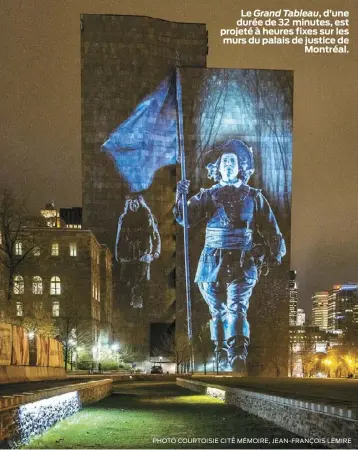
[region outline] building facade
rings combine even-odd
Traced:
[[[296,325],[299,326],[303,326],[305,324],[306,320],[306,315],[303,309],[298,309],[297,312],[297,318]]]
[[[298,295],[298,291],[296,277],[296,271],[294,270],[290,270],[290,274],[289,291],[290,295],[289,306],[289,325],[294,327],[297,323],[297,309]]]
[[[312,297],[312,326],[316,326],[323,330],[328,330],[328,300],[329,296],[328,291],[321,291],[315,293]]]
[[[60,228],[50,226],[42,228],[26,228],[19,236],[14,246],[15,254],[20,258],[31,248],[32,255],[18,265],[15,272],[10,305],[9,316],[35,330],[47,324],[54,324],[54,333],[63,341],[71,341],[88,353],[90,360],[94,357],[95,348],[99,345],[110,346],[113,340],[112,325],[112,255],[108,248],[100,244],[91,231]],[[6,281],[6,269],[2,272]]]
[[[84,14],[81,18],[82,154],[83,227],[90,230],[115,253],[119,220],[127,211],[129,191],[121,176],[117,173],[111,160],[101,150],[101,146],[116,127],[128,118],[135,108],[148,94],[152,93],[176,66],[206,67],[207,33],[205,24],[171,22],[147,17]],[[172,165],[156,172],[152,187],[143,194],[145,207],[141,199],[138,216],[149,213],[160,226],[161,255],[148,265],[144,278],[139,264],[115,261],[113,269],[115,329],[116,338],[121,344],[133,347],[142,355],[142,359],[147,359],[153,351],[150,343],[159,341],[161,336],[155,336],[156,330],[173,329],[176,317],[175,288],[175,229],[172,210],[175,199],[176,171]],[[123,225],[121,237],[140,227]],[[149,231],[144,229],[139,241],[144,235],[148,235]]]
[[[357,294],[358,288],[358,284],[354,283],[349,283],[341,285],[336,285],[329,291],[328,308],[328,328],[329,330],[338,334],[343,334],[348,332],[352,329],[358,327],[358,298]]]

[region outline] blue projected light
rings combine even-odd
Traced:
[[[113,131],[109,138],[102,146],[102,150],[111,156],[115,164],[117,170],[127,182],[131,192],[139,192],[148,189],[153,180],[155,172],[163,166],[175,164],[178,151],[177,120],[176,77],[172,76],[165,79],[159,86],[156,91],[146,97],[136,108],[130,117]]]

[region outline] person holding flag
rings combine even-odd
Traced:
[[[254,171],[254,161],[252,151],[246,144],[236,138],[223,143],[211,153],[215,155],[215,163],[208,164],[209,177],[219,182],[208,189],[202,189],[185,204],[184,195],[188,194],[190,182],[182,179],[177,185],[176,205],[174,211],[177,222],[183,226],[183,208],[187,207],[188,226],[194,226],[203,219],[207,223],[206,227],[205,244],[201,254],[196,273],[195,280],[211,314],[210,327],[211,338],[214,343],[217,361],[222,360],[224,370],[243,373],[246,369],[245,365],[250,337],[250,327],[247,318],[247,313],[252,292],[258,280],[263,259],[270,266],[278,265],[286,252],[285,243],[274,215],[268,202],[260,191],[247,185],[248,180]]]

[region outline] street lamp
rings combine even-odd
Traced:
[[[161,365],[162,362],[162,357],[159,357],[160,367],[162,364]]]
[[[215,371],[215,357],[212,357],[213,371],[214,373]]]

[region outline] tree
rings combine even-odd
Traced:
[[[83,319],[80,309],[74,307],[74,301],[72,297],[67,297],[67,299],[62,300],[59,315],[56,320],[56,324],[58,336],[63,345],[64,353],[65,369],[67,370],[70,355],[75,349],[81,349],[82,353],[89,355],[92,351],[93,342],[92,327],[88,325],[87,321]]]
[[[307,328],[303,334],[302,340],[299,343],[299,357],[301,361],[303,377],[308,377],[314,375],[317,367],[317,363],[318,359],[319,359],[315,350],[316,346],[316,342],[315,340],[314,333]]]
[[[154,349],[153,354],[155,356],[161,356],[166,358],[170,361],[176,363],[176,373],[179,374],[180,372],[180,367],[186,365],[190,362],[191,354],[191,350],[190,345],[186,337],[180,337],[179,339],[175,340],[173,335],[167,334],[163,336],[161,341],[162,345],[158,348]]]
[[[39,249],[41,245],[38,232],[34,229],[30,230],[34,224],[32,219],[27,210],[25,201],[17,199],[10,190],[4,189],[0,205],[0,261],[3,265],[7,273],[7,281],[6,298],[10,303],[14,289],[14,279],[17,271],[20,266],[30,262]]]
[[[205,323],[200,326],[199,331],[197,338],[195,342],[195,350],[196,360],[198,355],[199,355],[204,367],[204,373],[206,376],[207,370],[207,366],[209,357],[213,352],[213,344],[210,338],[210,330],[209,323]]]
[[[22,326],[27,329],[34,332],[35,334],[40,335],[44,337],[55,337],[57,333],[57,330],[55,322],[50,311],[44,307],[43,303],[37,303],[35,302],[32,307],[30,312],[20,321]]]

